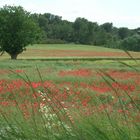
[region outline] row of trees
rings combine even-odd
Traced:
[[[44,37],[42,39],[41,43],[66,43],[64,42],[71,43],[86,44],[99,45],[106,46],[104,47],[119,48],[125,49],[127,50],[140,51],[140,44],[138,43],[140,40],[140,28],[135,29],[131,30],[125,27],[119,28],[114,27],[112,23],[105,23],[101,25],[100,25],[96,22],[91,22],[84,18],[77,18],[74,22],[70,22],[66,20],[61,20],[63,19],[59,16],[54,15],[49,13],[44,13],[46,14],[32,14],[32,18],[36,21],[44,33]]]
[[[127,50],[140,51],[140,28],[134,29],[136,30],[131,30],[127,28],[118,28],[114,27],[112,23],[105,23],[101,25],[100,25],[96,22],[91,22],[84,18],[77,18],[74,22],[70,22],[66,20],[62,20],[62,17],[54,15],[49,13],[41,14],[31,14],[23,9],[22,7],[18,6],[5,6],[2,8],[0,8],[0,50],[2,53],[6,51],[11,57],[12,59],[16,59],[18,54],[23,52],[28,44],[37,43],[67,43],[88,44],[97,45],[101,46],[101,45],[106,47],[126,49]]]

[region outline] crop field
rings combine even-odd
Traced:
[[[29,46],[26,52],[18,56],[19,60],[9,60],[9,56],[6,54],[0,58],[0,140],[13,140],[17,138],[17,140],[67,140],[65,139],[74,140],[140,140],[140,60],[130,59],[132,60],[107,60],[85,61],[80,60],[74,61],[71,60],[67,61],[60,60],[56,61],[41,61],[40,58],[58,58],[75,57],[73,58],[101,57],[114,58],[125,57],[129,58],[130,56],[126,53],[120,50],[92,46],[76,45],[37,45],[33,46]],[[135,58],[140,58],[140,53],[132,52],[129,53]],[[33,58],[34,60],[29,60]]]

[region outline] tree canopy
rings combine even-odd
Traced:
[[[35,39],[36,41],[38,37],[39,39],[39,35],[40,29],[38,25],[37,27],[37,23],[35,23],[31,16],[29,12],[25,11],[21,6],[5,6],[2,8],[0,8],[0,51],[3,52],[7,52],[11,57],[11,59],[16,59],[18,54],[22,53],[26,48],[25,47],[30,44],[34,43]]]

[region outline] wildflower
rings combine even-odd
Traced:
[[[116,97],[112,96],[112,100],[113,99]]]

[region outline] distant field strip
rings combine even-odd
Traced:
[[[130,61],[128,60],[133,61],[131,58],[106,58],[108,57],[104,58],[85,58],[75,57],[71,57],[63,58],[65,57],[61,58],[60,57],[52,58],[54,57],[50,57],[46,58],[22,58],[17,60],[22,60],[35,61],[39,61],[37,60],[42,61],[104,61],[102,60],[110,61],[108,60],[117,61]],[[140,58],[134,58],[134,60],[140,61]]]
[[[27,50],[23,52],[23,53],[18,56],[18,59],[52,59],[50,58],[59,59],[65,58],[68,59],[87,59],[89,60],[97,58],[104,59],[120,58],[123,59],[129,58],[129,56],[124,52],[120,50],[116,49],[112,49],[100,47],[95,46],[83,45],[63,45],[39,45],[41,44],[27,47]],[[140,58],[140,52],[130,52],[131,56],[135,58]],[[8,58],[10,57],[6,54],[4,54],[0,59],[3,59]]]

